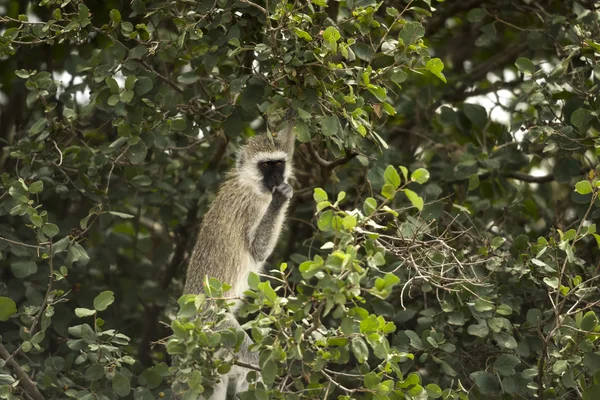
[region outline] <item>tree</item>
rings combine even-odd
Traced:
[[[226,0],[202,1],[122,1],[42,0],[39,4],[9,0],[0,9],[3,32],[0,38],[0,127],[2,179],[0,197],[0,398],[150,399],[182,394],[187,399],[210,395],[212,383],[231,368],[216,355],[222,347],[235,353],[241,333],[222,328],[208,316],[222,315],[227,305],[227,282],[207,281],[207,296],[180,296],[187,256],[200,221],[240,142],[256,133],[277,131],[287,110],[295,110],[297,182],[287,230],[265,274],[248,276],[251,290],[241,312],[261,360],[248,377],[253,383],[242,399],[596,398],[599,393],[598,269],[600,240],[594,222],[600,216],[598,196],[600,9],[593,1],[472,0],[459,2],[346,0],[276,1]]]

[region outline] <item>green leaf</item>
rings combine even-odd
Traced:
[[[88,367],[85,373],[85,378],[89,381],[97,381],[104,377],[105,373],[104,369],[101,365],[97,364],[93,364],[89,367]]]
[[[369,355],[369,351],[367,345],[363,339],[359,337],[355,337],[351,343],[351,348],[355,356],[360,364],[364,363],[367,359]]]
[[[21,279],[27,277],[36,273],[38,269],[37,264],[33,261],[15,261],[11,263],[11,271],[15,277]]]
[[[261,282],[260,278],[255,272],[251,271],[250,270],[247,281],[250,288],[254,290],[258,290],[258,286]]]
[[[31,223],[32,222],[36,227],[40,228],[43,224],[43,218],[37,214],[34,214],[30,216]]]
[[[265,281],[267,282],[262,282],[257,285],[259,291],[263,293],[265,297],[269,302],[274,303],[277,297],[276,293],[272,287],[270,281]]]
[[[86,265],[90,260],[89,256],[83,247],[78,243],[74,243],[69,249],[67,259],[66,261],[69,266],[74,262],[78,262],[82,265]]]
[[[592,121],[593,117],[590,110],[584,109],[578,109],[571,114],[570,120],[572,124],[581,129],[587,125]]]
[[[194,70],[183,73],[177,79],[178,82],[183,84],[186,85],[192,84],[198,81],[200,77],[198,76]]]
[[[374,372],[370,372],[364,375],[364,384],[367,389],[373,389],[377,387],[381,381],[381,377],[376,373]]]
[[[600,384],[595,384],[597,385],[592,385],[588,387],[583,391],[582,395],[582,399],[585,400],[596,400],[600,399]]]
[[[35,71],[31,71],[31,72],[25,69],[20,69],[15,71],[15,74],[19,77],[23,79],[26,79],[30,77],[31,76],[35,75]]]
[[[109,214],[114,215],[121,218],[127,219],[134,218],[135,216],[130,214],[113,211],[108,211]]]
[[[40,133],[45,129],[48,124],[48,120],[45,118],[39,118],[33,125],[29,130],[29,135],[35,135]]]
[[[408,199],[412,204],[415,207],[420,211],[422,211],[424,204],[424,200],[413,191],[409,189],[403,189],[403,191]]]
[[[43,182],[39,180],[37,181],[32,183],[29,187],[29,192],[33,194],[41,193],[43,190]]]
[[[400,68],[399,68],[395,70],[394,71],[391,77],[391,80],[397,84],[399,84],[403,82],[407,79],[408,76],[406,72]]]
[[[141,45],[139,45],[129,51],[129,58],[132,59],[140,59],[146,54],[148,50],[145,46]]]
[[[11,316],[17,312],[16,304],[11,298],[0,296],[0,321],[7,321]]]
[[[500,383],[497,377],[493,373],[484,371],[478,371],[470,374],[469,376],[475,383],[482,393],[487,394],[494,394],[498,392],[500,387]]]
[[[384,173],[384,180],[386,184],[390,184],[393,188],[393,189],[397,189],[400,185],[401,179],[400,181],[400,176],[397,171],[392,165],[388,165]]]
[[[349,230],[351,230],[357,225],[357,221],[355,217],[351,215],[347,215],[343,218],[342,222],[344,229]]]
[[[92,316],[97,313],[95,312],[97,311],[84,308],[76,308],[75,311],[76,316],[80,318]]]
[[[134,92],[131,90],[123,90],[119,95],[119,100],[127,104],[134,98]]]
[[[515,374],[515,370],[514,367],[520,363],[520,359],[514,355],[506,354],[501,354],[494,363],[494,369],[504,376],[511,376]]]
[[[559,281],[557,277],[544,277],[543,280],[545,284],[554,289],[557,289],[558,287]]]
[[[403,176],[405,181],[409,180],[408,179],[408,170],[407,168],[403,166],[399,166],[399,168]]]
[[[129,379],[120,373],[116,373],[112,381],[112,387],[115,393],[121,397],[125,397],[129,394],[131,389]]]
[[[329,210],[327,210],[321,214],[317,223],[318,229],[325,232],[331,230],[331,226],[334,215],[333,211]]]
[[[502,304],[498,306],[496,310],[496,313],[503,315],[511,315],[513,311],[511,306],[504,304]]]
[[[99,311],[103,311],[107,309],[114,301],[115,300],[113,291],[102,291],[94,300],[93,305],[95,310]]]
[[[117,82],[114,78],[110,77],[105,78],[105,82],[108,86],[110,90],[110,92],[114,94],[119,93],[120,89],[120,88]]]
[[[494,305],[488,301],[486,301],[482,299],[477,299],[475,302],[474,307],[477,311],[481,312],[490,311],[494,309]]]
[[[447,83],[447,81],[443,73],[442,72],[444,68],[444,65],[440,58],[434,58],[429,60],[426,64],[426,69],[445,83]]]
[[[480,321],[479,324],[473,324],[469,326],[467,330],[470,335],[481,337],[483,338],[488,336],[489,332],[489,329],[485,321]]]
[[[301,143],[307,143],[311,141],[311,136],[308,125],[303,121],[301,120],[297,120],[295,125],[294,128],[295,133],[298,139]]]
[[[51,223],[47,223],[43,226],[42,230],[45,235],[49,237],[53,237],[57,235],[59,233],[59,229],[57,225]]]
[[[424,168],[420,168],[416,170],[411,174],[411,181],[421,184],[425,183],[429,180],[430,176],[429,172],[425,169]]]
[[[330,26],[324,30],[322,35],[325,40],[329,42],[337,42],[341,37],[339,32],[335,27],[331,26]]]
[[[387,100],[387,94],[386,89],[382,87],[377,85],[370,84],[366,86],[370,93],[372,93],[379,101],[384,102]]]
[[[472,191],[479,187],[480,182],[479,177],[477,174],[474,174],[469,177],[468,187],[468,191]]]
[[[482,105],[477,104],[463,103],[463,111],[469,120],[478,128],[483,129],[486,125],[488,121],[488,117],[486,109]]]
[[[426,387],[427,396],[428,394],[429,398],[431,398],[436,399],[442,397],[443,393],[442,389],[437,385],[435,384],[428,384]]]
[[[598,320],[594,312],[592,311],[588,311],[584,316],[581,322],[580,327],[582,330],[590,332],[593,331],[598,324]]]
[[[363,209],[366,215],[371,215],[376,210],[377,206],[377,202],[374,198],[370,197],[368,197],[365,201],[363,207]]]
[[[297,109],[298,115],[302,120],[310,120],[312,117],[310,113],[305,110],[301,108],[299,108]]]
[[[319,203],[328,200],[328,196],[326,192],[323,189],[319,188],[315,188],[314,191],[313,197],[315,201],[315,202]]]
[[[580,181],[576,183],[575,187],[575,191],[578,193],[583,195],[591,193],[593,190],[592,186],[590,181],[586,180],[582,181]]]
[[[425,35],[425,29],[419,22],[411,21],[405,24],[399,35],[399,39],[402,40],[405,46],[408,46],[414,43],[419,39]]]
[[[125,83],[125,89],[129,90],[133,90],[136,82],[137,81],[137,77],[133,75],[129,75],[126,80]]]
[[[308,42],[309,42],[313,40],[312,36],[307,32],[303,30],[296,28],[295,27],[294,31],[299,38],[303,39]]]
[[[384,102],[381,103],[385,112],[389,115],[396,115],[396,111],[393,106],[392,106],[388,103],[384,101]]]
[[[529,59],[524,57],[519,57],[515,62],[516,67],[522,72],[524,73],[528,73],[533,76],[535,72],[535,66],[533,62]]]
[[[130,147],[128,152],[129,160],[134,164],[141,164],[145,161],[147,154],[147,148],[144,142],[141,139],[138,143]]]
[[[263,366],[261,375],[265,383],[265,384],[269,385],[272,384],[277,376],[277,365],[275,361],[269,360]]]
[[[390,200],[394,198],[396,193],[395,189],[394,188],[391,184],[387,184],[387,183],[383,185],[381,193],[386,199]]]
[[[336,135],[338,131],[339,121],[338,117],[334,115],[332,116],[326,116],[322,118],[321,123],[322,131],[325,136],[332,136]]]
[[[153,88],[153,82],[150,78],[146,77],[141,77],[135,82],[134,93],[138,96],[142,96],[147,93],[151,91]]]
[[[119,101],[119,95],[117,94],[113,94],[115,95],[112,95],[108,98],[107,103],[110,107],[117,105]]]
[[[559,360],[555,362],[555,363],[552,367],[552,372],[557,375],[561,375],[568,370],[569,366],[569,365],[568,361],[564,360]]]
[[[506,239],[502,237],[498,236],[495,236],[490,245],[490,247],[494,250],[495,250],[499,248],[505,243]]]
[[[494,332],[493,335],[494,340],[498,343],[499,346],[504,348],[513,350],[517,348],[518,344],[511,333],[500,332],[498,333]]]
[[[117,24],[121,22],[121,15],[118,9],[112,9],[109,14],[111,21]]]

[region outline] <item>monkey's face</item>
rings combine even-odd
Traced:
[[[268,192],[272,192],[273,188],[279,185],[284,182],[285,178],[285,160],[281,159],[276,160],[263,160],[258,163],[258,168],[262,176],[263,185]]]

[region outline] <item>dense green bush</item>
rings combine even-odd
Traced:
[[[248,276],[251,289],[240,313],[261,359],[247,378],[253,383],[241,399],[393,399],[600,398],[599,237],[594,222],[599,218],[600,7],[590,0],[398,1],[343,0],[277,1],[42,0],[38,3],[10,0],[0,3],[0,168],[0,399],[155,399],[180,394],[186,399],[209,397],[215,380],[232,367],[219,356],[221,348],[237,351],[242,334],[218,325],[228,304],[227,283],[207,280],[207,295],[181,295],[185,266],[199,223],[239,146],[249,136],[279,129],[286,111],[294,109],[297,140],[295,193],[285,233],[264,274]]]

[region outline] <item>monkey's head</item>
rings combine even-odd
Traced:
[[[290,149],[290,144],[286,137],[280,138],[270,138],[266,135],[257,135],[249,140],[238,152],[236,169],[243,182],[250,182],[252,186],[260,192],[267,194],[272,193],[273,188],[288,180],[292,174],[293,141]]]

